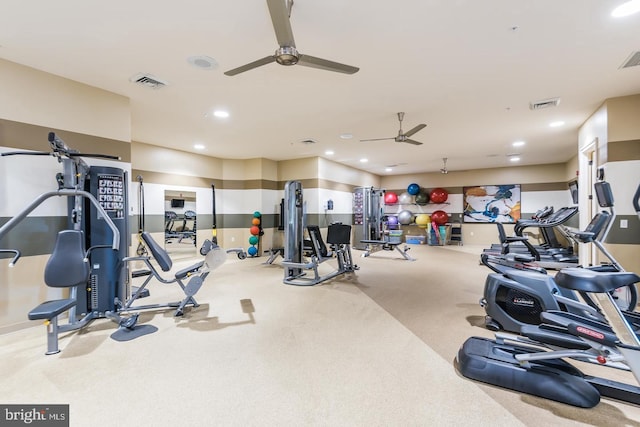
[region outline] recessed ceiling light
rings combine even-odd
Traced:
[[[220,118],[227,118],[229,117],[229,113],[227,111],[221,110],[215,110],[213,113],[214,116]]]
[[[512,146],[515,147],[520,147],[525,145],[527,143],[524,141],[516,141],[512,143]]]
[[[340,138],[343,139],[349,139],[353,138],[353,135],[349,133],[342,133],[344,134],[340,134]]]
[[[560,127],[564,125],[566,123],[563,121],[554,121],[549,124],[550,127]]]
[[[205,148],[205,146],[203,144],[197,143],[193,145],[194,149],[199,150],[204,150]]]
[[[616,17],[623,17],[631,15],[635,13],[640,12],[640,0],[631,0],[624,3],[617,7],[612,11],[611,16]]]
[[[520,157],[517,157],[513,156],[515,157],[510,157],[509,161],[510,160],[512,162],[516,162],[520,161]]]
[[[325,154],[328,155],[333,155],[334,153],[334,151],[330,150],[325,151]]]
[[[391,172],[393,169],[390,167],[386,167],[388,168],[385,168],[386,173],[387,172]]]
[[[191,56],[186,59],[192,65],[198,68],[205,70],[211,70],[217,68],[218,65],[216,60],[208,56],[198,55],[200,56]]]
[[[362,163],[365,163],[369,161],[367,160],[369,159],[364,158],[360,159],[361,164]]]

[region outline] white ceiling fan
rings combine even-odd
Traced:
[[[330,71],[348,74],[353,74],[360,70],[359,68],[308,55],[304,55],[297,50],[290,22],[290,16],[293,0],[267,0],[267,3],[279,48],[276,50],[274,55],[270,55],[255,61],[225,72],[224,74],[228,76],[233,76],[273,62],[287,66],[298,65]]]

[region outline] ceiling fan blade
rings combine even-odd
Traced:
[[[295,47],[295,43],[293,34],[290,23],[288,5],[291,4],[289,0],[267,0],[268,6],[276,37],[279,45],[289,47]]]
[[[359,68],[335,62],[328,60],[315,57],[307,55],[299,54],[299,59],[297,65],[320,69],[330,71],[348,74],[353,74],[360,70]]]
[[[223,73],[228,76],[233,76],[250,70],[276,61],[275,56],[268,56],[253,62],[244,65],[228,71]]]
[[[367,139],[363,139],[359,141],[361,142],[377,141],[384,140],[395,140],[395,137],[391,137],[389,138],[385,138]]]
[[[421,130],[427,126],[426,124],[419,124],[410,130],[405,133],[404,136],[409,137]]]
[[[424,143],[409,139],[408,138],[403,141],[404,142],[415,145],[421,145]]]

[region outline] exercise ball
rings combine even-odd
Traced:
[[[415,203],[420,205],[424,205],[428,203],[429,201],[429,196],[428,194],[423,192],[419,192],[415,197]]]
[[[430,201],[437,204],[440,203],[444,203],[447,201],[448,197],[448,193],[445,189],[439,188],[434,188],[430,193]]]
[[[249,256],[256,256],[258,252],[257,248],[254,246],[252,246],[248,248],[247,252]]]
[[[253,226],[251,227],[250,228],[250,234],[251,234],[255,236],[259,234],[260,232],[260,230],[258,226]]]
[[[388,216],[387,221],[387,225],[389,229],[396,229],[398,225],[398,220],[397,216]]]
[[[255,211],[253,215],[255,218],[259,218],[261,217],[261,213],[259,211]]]
[[[213,244],[211,248],[205,257],[205,263],[211,271],[221,266],[225,262],[227,255],[226,251],[218,245]]]
[[[407,191],[410,195],[417,195],[420,191],[420,187],[419,185],[415,183],[412,183],[408,186]]]
[[[398,201],[398,197],[396,193],[392,192],[386,192],[384,198],[385,205],[386,204],[396,204]]]
[[[442,225],[447,223],[449,218],[447,213],[446,212],[441,210],[436,210],[438,211],[434,211],[431,215],[431,221],[434,223],[438,225]]]
[[[407,210],[403,210],[398,213],[397,218],[399,223],[403,225],[410,225],[413,220],[413,214],[411,211]]]
[[[415,222],[418,227],[423,228],[427,228],[432,220],[428,214],[418,214],[417,216],[416,214]]]
[[[258,244],[259,240],[260,239],[256,236],[251,236],[248,241],[249,241],[249,244],[254,245]]]
[[[413,201],[413,197],[408,192],[404,192],[400,194],[398,198],[398,202],[401,204],[411,204]]]
[[[253,218],[252,219],[252,224],[255,225],[259,225],[261,221],[260,222],[260,218],[255,217]]]

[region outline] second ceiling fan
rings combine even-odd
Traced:
[[[279,65],[298,65],[330,71],[348,74],[353,74],[360,70],[359,68],[331,61],[324,59],[302,54],[297,51],[290,22],[290,16],[293,0],[267,0],[267,3],[276,37],[279,47],[274,54],[225,72],[224,74],[228,76],[233,76],[276,61]]]
[[[416,145],[422,145],[422,142],[416,141],[409,138],[427,126],[426,124],[420,124],[406,132],[403,132],[402,127],[402,123],[404,116],[405,112],[398,112],[397,114],[400,124],[399,128],[398,135],[394,137],[383,138],[367,139],[359,140],[362,142],[370,141],[387,140],[394,140],[397,142],[402,142],[411,144]]]

